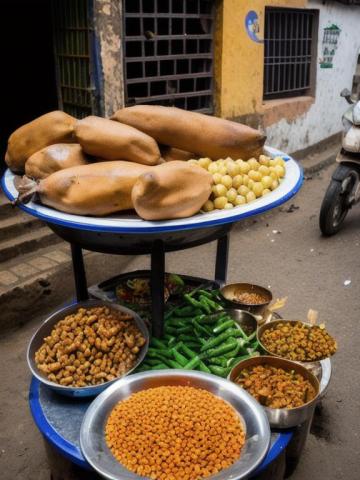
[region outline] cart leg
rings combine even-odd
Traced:
[[[83,301],[89,298],[88,294],[86,277],[83,259],[82,250],[79,246],[75,244],[71,244],[71,248],[73,268],[76,292],[77,301]]]
[[[229,233],[223,237],[219,238],[217,242],[216,262],[215,271],[215,280],[219,282],[221,285],[226,283],[228,263],[229,238]]]
[[[163,242],[160,240],[156,240],[153,245],[151,255],[151,287],[152,309],[152,332],[155,337],[161,337],[163,334],[164,312],[164,287],[165,265],[165,254]]]

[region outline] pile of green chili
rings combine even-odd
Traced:
[[[148,353],[143,362],[136,371],[158,370],[170,368],[192,370],[199,370],[226,378],[233,366],[242,360],[254,355],[258,355],[259,344],[256,339],[256,331],[248,336],[242,329],[226,312],[219,296],[219,292],[215,290],[211,291],[196,289],[192,292],[184,295],[184,306],[174,308],[165,314],[164,323],[164,336],[160,339],[152,337]]]

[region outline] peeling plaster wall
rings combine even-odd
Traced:
[[[347,107],[347,103],[339,94],[344,87],[351,90],[352,80],[356,65],[357,57],[360,47],[360,37],[359,33],[360,21],[360,7],[339,5],[333,2],[329,2],[324,5],[322,1],[310,0],[307,8],[319,9],[318,59],[322,57],[323,28],[333,23],[337,24],[342,29],[338,45],[333,61],[333,69],[321,69],[318,63],[317,67],[316,90],[314,102],[307,111],[294,120],[290,121],[283,119],[266,128],[267,140],[268,144],[288,152],[300,150],[315,144],[337,133],[342,130],[341,117]]]
[[[105,116],[111,115],[115,110],[124,106],[123,70],[122,63],[122,45],[121,41],[122,23],[122,9],[121,0],[94,0],[94,19],[96,35],[99,44],[100,56],[102,71],[102,109]]]

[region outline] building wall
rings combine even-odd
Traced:
[[[268,137],[268,144],[290,152],[307,148],[341,131],[341,117],[346,107],[344,99],[339,96],[341,90],[346,87],[350,89],[357,59],[357,53],[360,47],[360,37],[357,32],[360,24],[360,7],[345,6],[333,1],[311,0],[307,1],[255,0],[251,2],[240,2],[236,0],[223,0],[218,8],[222,19],[222,29],[218,28],[216,34],[216,70],[217,78],[216,101],[216,114],[225,118],[236,119],[264,129]],[[315,95],[285,99],[263,101],[263,82],[264,44],[253,40],[248,36],[245,26],[245,18],[249,10],[253,10],[258,14],[260,29],[258,36],[262,40],[264,33],[264,20],[265,6],[278,6],[319,9],[318,60],[322,55],[323,28],[335,22],[341,29],[338,48],[335,54],[333,69],[322,69],[317,62],[316,73]]]
[[[332,69],[321,68],[318,62],[316,76],[316,88],[314,100],[303,113],[290,119],[285,117],[266,127],[266,133],[268,137],[267,143],[290,152],[301,150],[337,133],[342,130],[341,117],[347,107],[346,101],[340,95],[341,90],[345,88],[351,89],[353,75],[355,71],[358,53],[360,53],[360,37],[359,33],[360,19],[360,8],[355,6],[346,6],[331,2],[327,2],[324,6],[322,1],[310,0],[307,7],[319,9],[318,60],[322,57],[323,28],[335,22],[341,29],[338,46],[334,56]]]

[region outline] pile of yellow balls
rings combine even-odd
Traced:
[[[212,188],[212,193],[209,200],[203,205],[202,211],[209,212],[215,209],[228,209],[249,203],[262,196],[266,195],[277,188],[285,175],[285,162],[280,156],[273,159],[265,155],[260,155],[259,159],[252,158],[246,161],[241,159],[235,160],[230,158],[213,161],[208,158],[201,158],[197,160],[189,160],[190,164],[198,165],[207,170],[213,175],[214,184]]]

